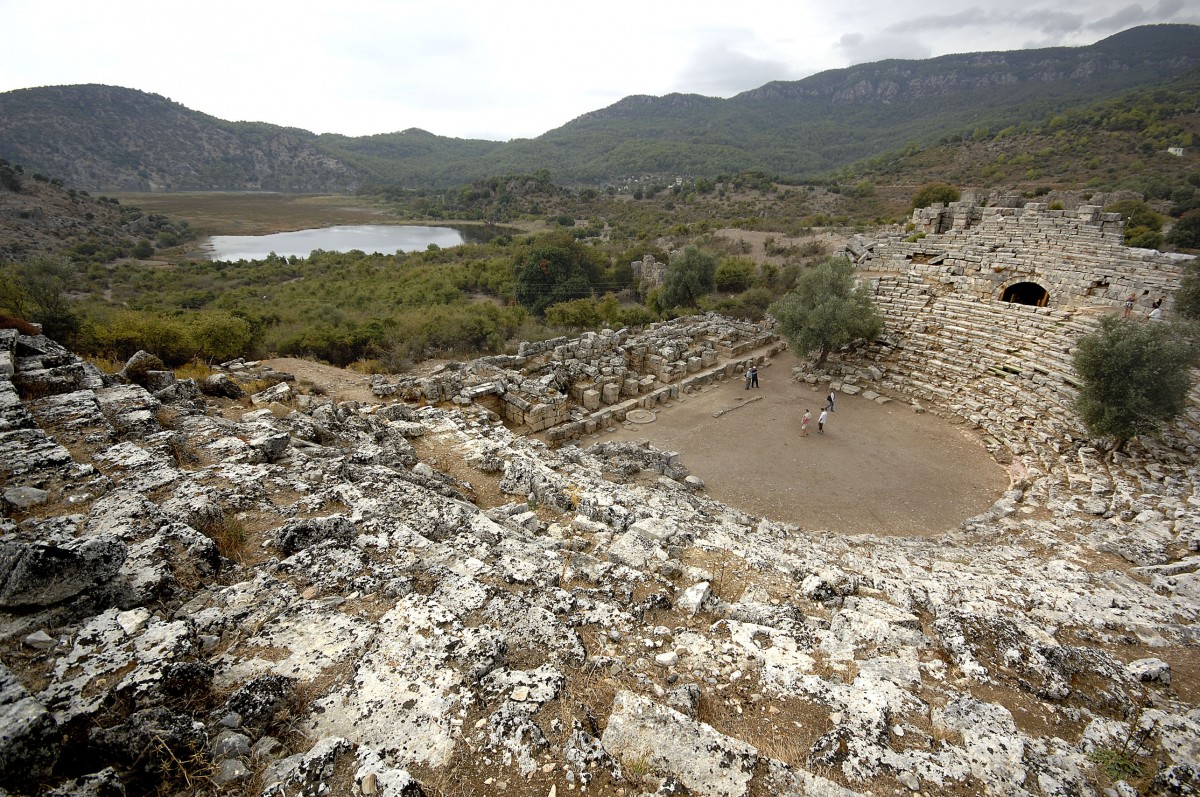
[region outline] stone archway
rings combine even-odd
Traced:
[[[1019,281],[1004,288],[1000,298],[1002,302],[1044,307],[1050,303],[1050,295],[1046,288],[1035,282],[1027,281]]]

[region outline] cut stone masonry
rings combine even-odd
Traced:
[[[394,396],[409,401],[435,403],[448,400],[462,405],[476,403],[492,411],[523,432],[542,433],[550,443],[571,440],[624,420],[630,410],[653,406],[678,397],[680,392],[743,373],[749,366],[781,351],[786,345],[765,326],[707,314],[651,325],[644,332],[632,333],[627,330],[588,332],[576,338],[561,337],[541,342],[522,343],[516,356],[496,356],[447,367],[430,378],[374,379],[371,390],[379,397]]]

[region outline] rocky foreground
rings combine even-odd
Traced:
[[[513,434],[484,408],[341,403],[287,389],[253,401],[229,377],[180,381],[143,358],[115,377],[102,374],[47,339],[0,331],[0,655],[0,793],[71,795],[167,794],[358,795],[512,794],[877,795],[887,794],[1102,795],[1200,794],[1200,628],[1200,501],[1192,456],[1144,447],[1108,465],[1092,449],[1064,446],[1061,470],[1020,475],[990,511],[935,539],[837,535],[763,520],[709,500],[674,455],[638,445],[548,446]]]

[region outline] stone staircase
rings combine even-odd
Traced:
[[[1132,496],[1143,496],[1145,506],[1157,506],[1151,496],[1164,494],[1164,480],[1190,483],[1181,486],[1184,493],[1197,494],[1192,464],[1200,450],[1200,375],[1195,379],[1187,410],[1158,440],[1136,440],[1129,443],[1130,452],[1152,456],[1120,456],[1110,462],[1094,447],[1072,406],[1079,387],[1071,360],[1077,339],[1094,331],[1104,311],[1093,308],[1047,308],[996,302],[942,291],[939,281],[916,273],[863,273],[859,277],[873,289],[876,305],[885,317],[885,333],[865,357],[882,376],[870,387],[889,396],[933,406],[980,429],[992,451],[1020,459],[1026,472],[1052,475],[1062,495],[1070,495],[1084,514],[1136,514],[1140,505]],[[865,369],[850,375],[847,384],[858,381]]]

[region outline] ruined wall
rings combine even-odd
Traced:
[[[468,363],[450,364],[424,379],[406,377],[394,380],[378,376],[371,387],[379,397],[392,396],[414,402],[480,403],[500,415],[513,426],[534,433],[544,433],[551,442],[572,439],[623,418],[629,410],[661,403],[698,383],[743,372],[751,361],[751,352],[766,348],[757,361],[782,349],[785,345],[763,325],[708,314],[652,324],[641,332],[607,330],[520,344],[517,354],[482,358]]]
[[[999,302],[1006,288],[1020,282],[1035,282],[1049,293],[1047,306],[1119,307],[1131,292],[1139,295],[1143,311],[1157,297],[1166,296],[1165,308],[1171,309],[1171,294],[1177,287],[1188,257],[1126,247],[1123,243],[1124,226],[1119,214],[1105,213],[1097,206],[1082,206],[1073,211],[1049,210],[1044,203],[1029,203],[1021,207],[1006,206],[978,207],[966,202],[915,210],[912,234],[879,241],[856,238],[848,248],[863,270],[914,273],[930,283],[934,291]]]
[[[1087,443],[1087,435],[1072,406],[1079,385],[1071,362],[1077,339],[1093,331],[1101,316],[1118,312],[1130,291],[1139,294],[1141,319],[1153,298],[1163,295],[1168,309],[1189,257],[1124,247],[1120,216],[1084,206],[1072,213],[1046,210],[1044,205],[984,208],[959,203],[915,211],[914,224],[931,232],[918,241],[856,239],[848,248],[885,321],[885,335],[868,356],[869,367],[845,366],[841,377],[851,390],[873,389],[942,407],[986,432],[991,444],[1053,468],[1065,447]],[[1050,303],[1042,307],[1000,301],[1004,288],[1020,281],[1037,282],[1050,292]],[[1185,417],[1169,433],[1181,446],[1200,450],[1200,407],[1193,401]]]

